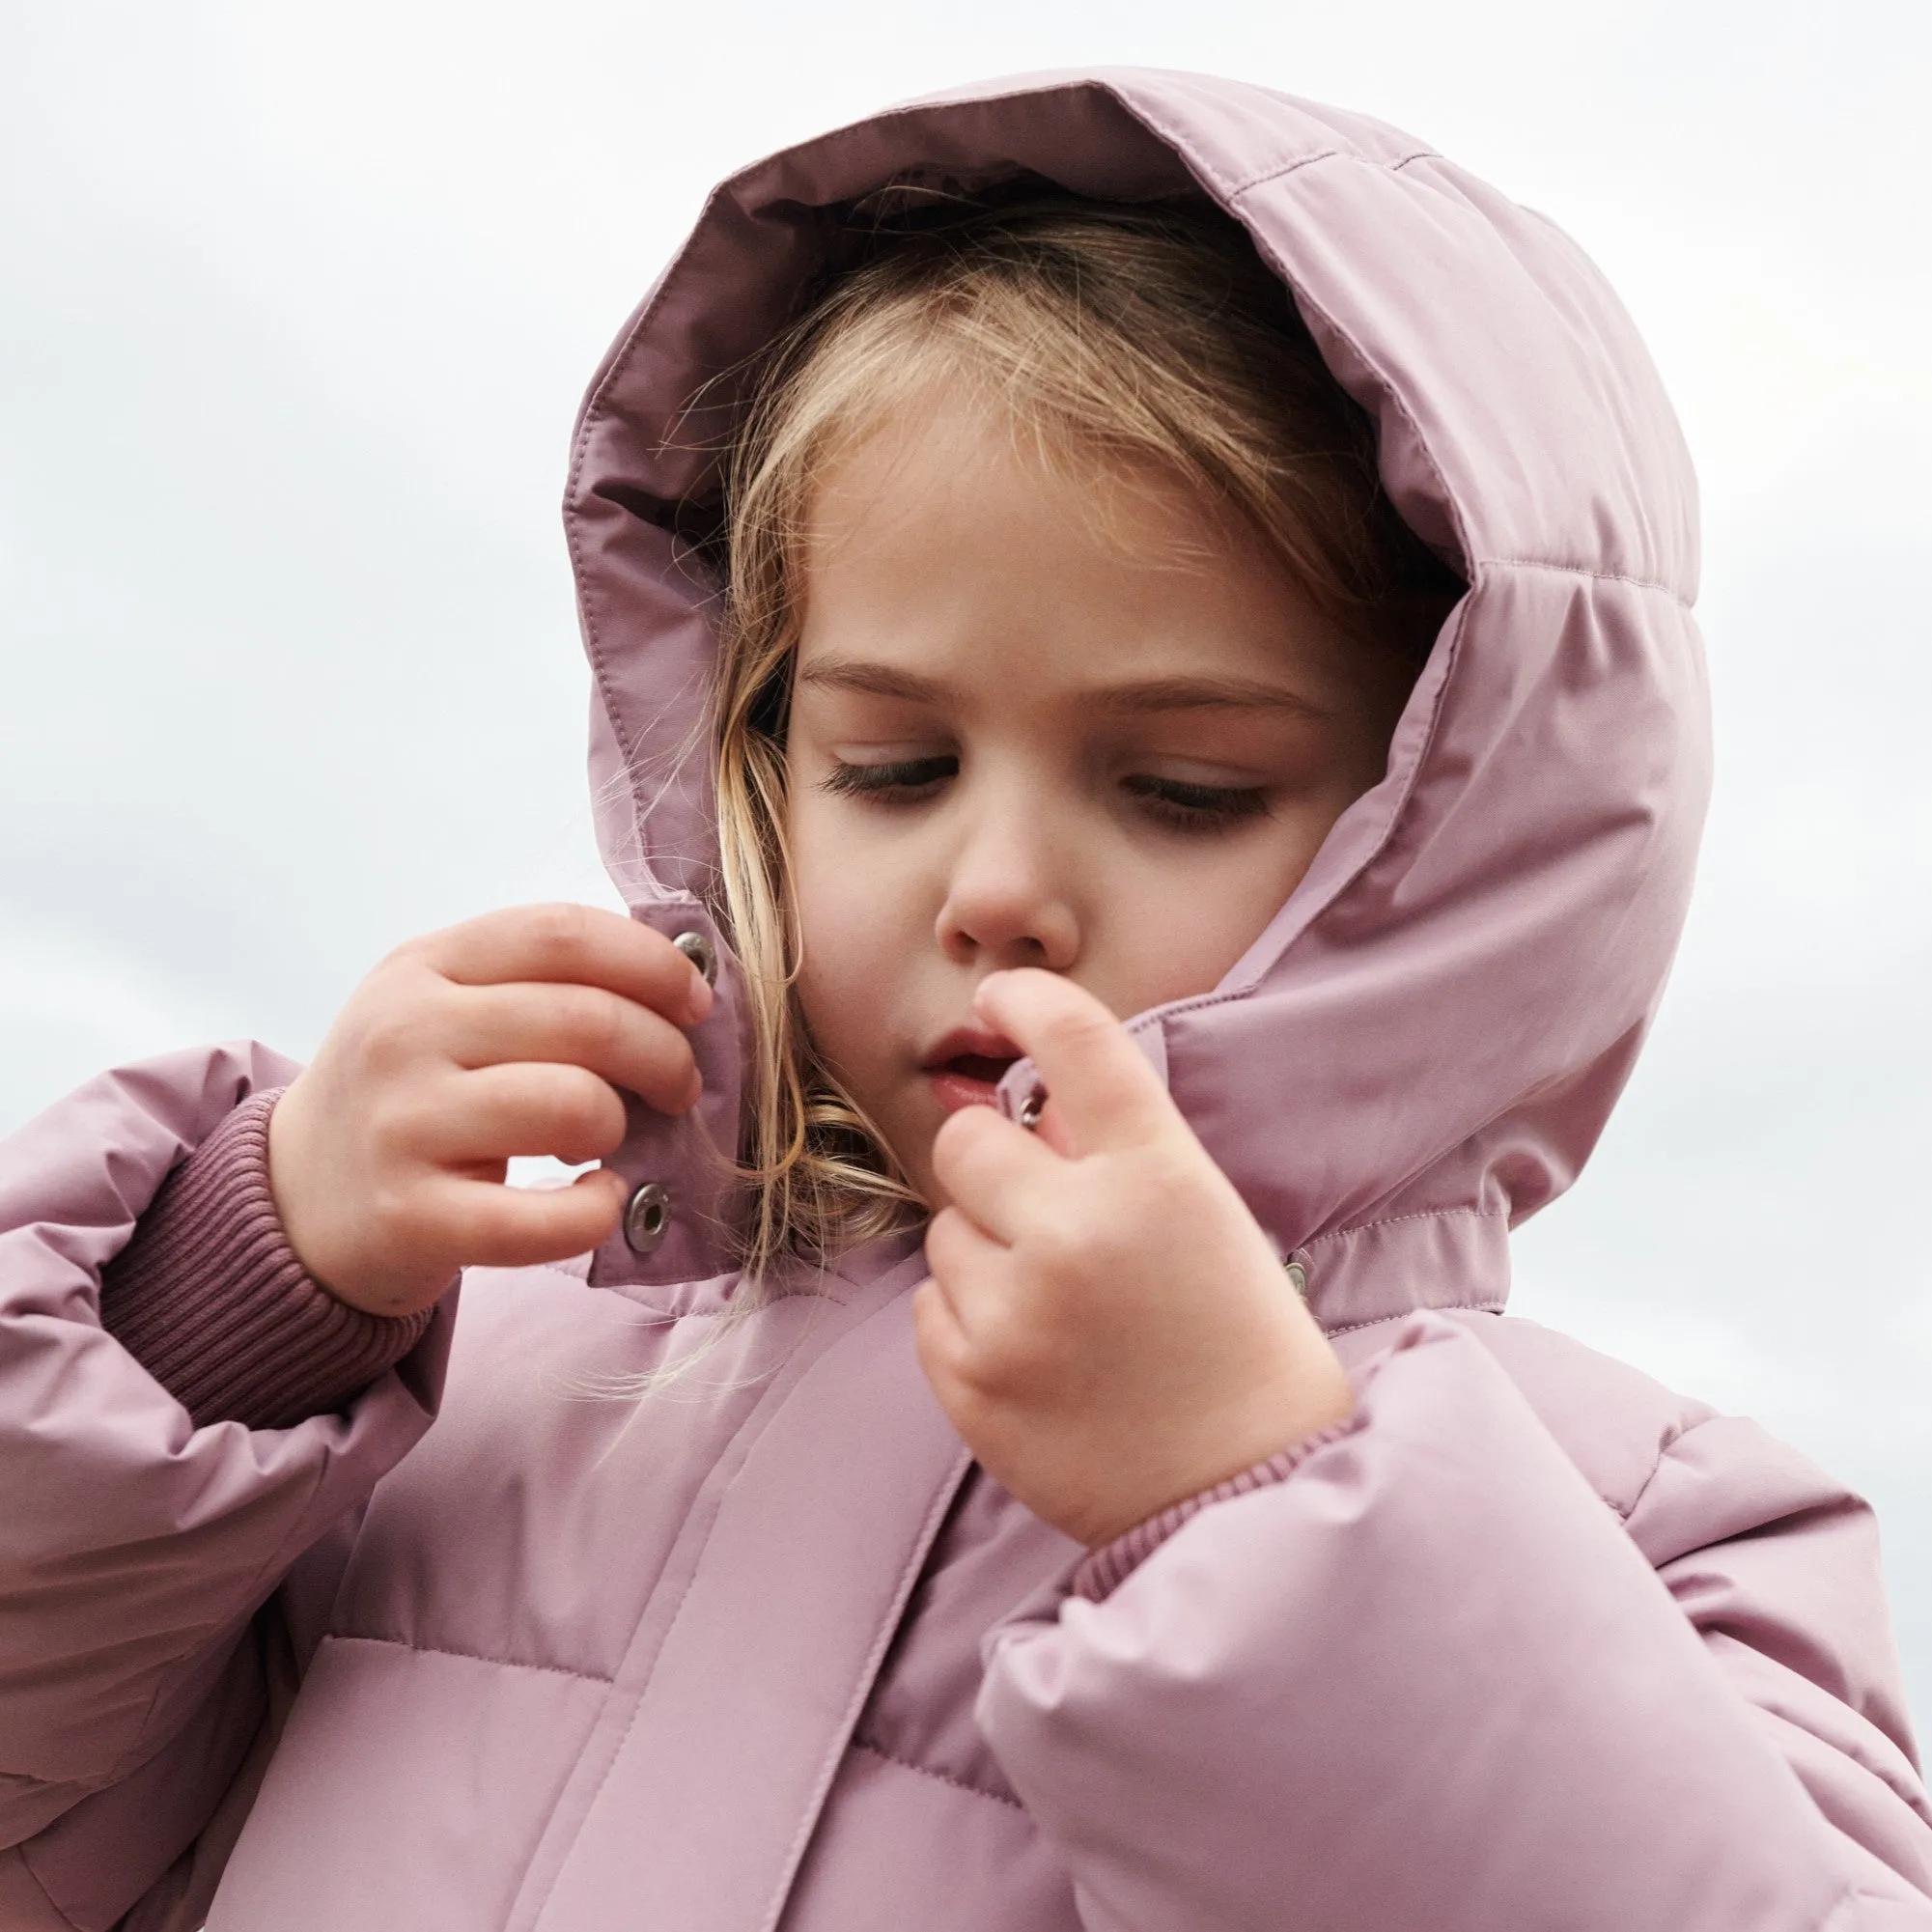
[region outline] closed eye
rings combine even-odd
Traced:
[[[1122,780],[1123,789],[1135,798],[1149,817],[1176,830],[1210,832],[1224,829],[1241,821],[1269,815],[1272,808],[1264,788],[1209,786],[1146,774],[1134,774]]]
[[[942,781],[958,774],[960,760],[955,754],[938,754],[927,757],[876,764],[856,764],[838,760],[821,783],[821,789],[833,795],[867,798],[886,802],[910,802],[931,795]]]

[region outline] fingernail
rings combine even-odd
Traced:
[[[687,1009],[692,1025],[702,1022],[712,1011],[715,998],[714,989],[701,975],[694,972]]]

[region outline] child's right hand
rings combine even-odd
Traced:
[[[341,1300],[376,1315],[405,1316],[432,1303],[462,1265],[528,1265],[582,1253],[612,1232],[626,1198],[622,1177],[598,1168],[562,1190],[516,1190],[503,1185],[509,1156],[549,1154],[571,1164],[609,1156],[625,1136],[624,1089],[670,1114],[695,1104],[702,1085],[685,1032],[710,1010],[714,995],[697,969],[665,937],[615,913],[569,904],[500,910],[406,943],[377,966],[347,1002],[313,1061],[277,1102],[268,1126],[270,1186],[290,1245],[312,1276]]]

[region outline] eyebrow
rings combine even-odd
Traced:
[[[1316,719],[1328,716],[1330,713],[1293,689],[1255,679],[1176,676],[1101,687],[1085,695],[1088,703],[1114,714],[1142,715],[1179,712],[1274,710],[1292,712]],[[834,659],[801,671],[798,682],[814,686],[923,704],[941,703],[949,692],[942,682],[865,660]]]

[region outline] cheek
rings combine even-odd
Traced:
[[[1268,927],[1304,874],[1333,816],[1326,813],[1290,814],[1275,822],[1264,836],[1234,849],[1195,852],[1187,863],[1166,863],[1141,883],[1134,908],[1115,925],[1117,968],[1126,981],[1114,995],[1096,988],[1122,1016],[1171,1000],[1210,993]]]
[[[854,1047],[876,1032],[889,992],[896,982],[907,944],[905,904],[879,854],[861,848],[830,811],[808,804],[792,812],[787,829],[792,860],[792,894],[802,954],[798,990],[805,1015],[820,1045],[836,1059],[850,1064]]]

